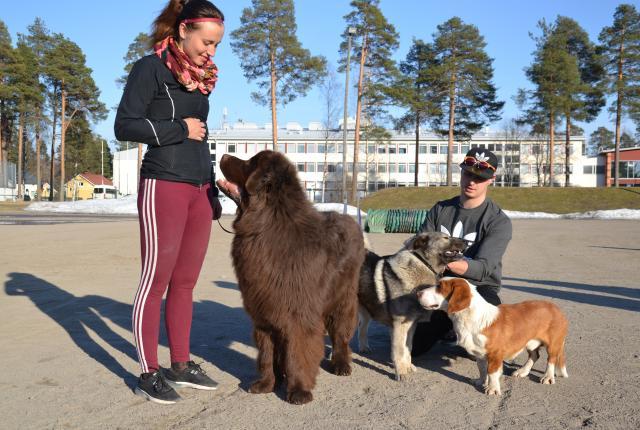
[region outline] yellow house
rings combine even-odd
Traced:
[[[66,200],[84,200],[96,198],[96,193],[101,194],[97,197],[101,199],[104,195],[107,198],[115,198],[115,191],[112,181],[98,174],[86,172],[77,175],[66,183]]]

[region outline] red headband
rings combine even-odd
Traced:
[[[221,24],[225,23],[224,22],[221,18],[216,18],[202,17],[204,18],[200,18],[186,19],[180,22],[186,24],[188,24],[202,22],[215,22]]]

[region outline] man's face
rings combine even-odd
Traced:
[[[484,196],[486,195],[488,187],[490,186],[493,181],[495,177],[487,179],[481,178],[470,173],[465,170],[462,170],[461,175],[461,190],[463,195],[468,199],[473,199]]]

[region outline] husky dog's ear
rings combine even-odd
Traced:
[[[448,301],[447,309],[447,313],[454,313],[469,307],[472,296],[470,288],[466,280],[459,278],[451,278],[440,281],[438,289],[440,294]]]
[[[405,248],[408,250],[424,249],[428,246],[429,242],[429,235],[426,233],[420,233],[415,236],[407,240],[404,244]]]

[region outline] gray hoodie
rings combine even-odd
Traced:
[[[469,266],[463,277],[470,280],[474,285],[491,287],[498,291],[501,285],[502,258],[512,235],[512,226],[510,220],[500,207],[488,198],[478,207],[471,209],[466,209],[461,206],[460,197],[458,196],[451,199],[439,202],[431,208],[421,229],[423,231],[438,231],[467,240],[470,245],[464,254]],[[449,272],[445,272],[445,276],[458,276]]]

